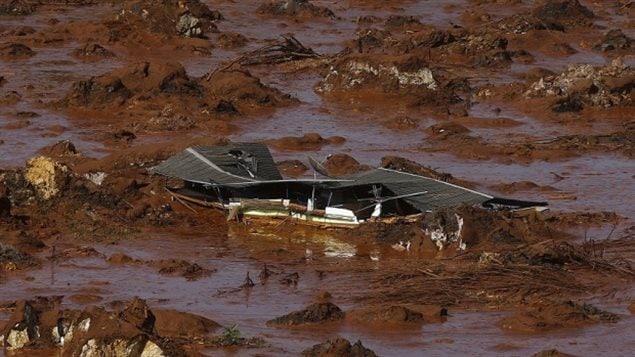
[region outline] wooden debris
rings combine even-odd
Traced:
[[[283,39],[275,43],[268,45],[242,56],[237,62],[244,65],[274,64],[309,58],[319,57],[319,55],[310,48],[308,48],[303,45],[292,35],[282,35]]]

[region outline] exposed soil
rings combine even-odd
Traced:
[[[320,356],[431,355],[630,355],[633,347],[635,259],[632,194],[635,190],[633,96],[635,92],[633,3],[628,1],[547,0],[313,1],[10,1],[0,1],[0,348],[0,355],[76,355],[87,353],[142,355],[295,355]],[[231,141],[266,141],[285,177],[313,176],[305,156],[316,158],[332,175],[343,176],[378,166],[417,174],[497,195],[550,203],[550,212],[511,212],[465,207],[425,213],[416,221],[343,230],[309,228],[290,222],[280,225],[244,225],[227,221],[223,213],[177,201],[165,190],[166,178],[150,175],[148,169],[191,145],[211,145]],[[444,235],[445,240],[432,240],[433,232]]]

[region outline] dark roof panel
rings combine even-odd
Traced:
[[[281,180],[282,177],[266,145],[258,143],[232,143],[227,145],[217,146],[198,146],[189,148],[151,169],[153,173],[174,177],[193,182],[225,184],[267,180]]]
[[[337,185],[343,188],[364,185],[380,185],[391,191],[396,196],[406,195],[421,192],[427,192],[424,194],[402,198],[406,201],[419,210],[426,211],[442,208],[455,207],[461,204],[481,204],[493,198],[492,196],[434,179],[412,174],[381,168],[362,172],[346,177],[354,181],[339,183]]]

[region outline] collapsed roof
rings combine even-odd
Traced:
[[[372,186],[381,187],[384,196],[402,199],[420,211],[431,211],[437,209],[456,207],[462,204],[471,205],[487,205],[496,204],[519,207],[543,206],[547,203],[503,199],[462,187],[446,182],[413,174],[382,168],[373,169],[344,177],[331,177],[326,169],[314,160],[309,160],[316,171],[328,178],[312,179],[284,179],[279,171],[267,146],[261,143],[231,143],[224,145],[191,147],[152,168],[150,172],[199,184],[237,189],[241,187],[252,187],[262,185],[293,183],[308,185],[331,191]]]

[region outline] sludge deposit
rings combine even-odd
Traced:
[[[635,258],[633,193],[635,189],[634,141],[635,3],[627,0],[596,2],[583,0],[281,1],[9,1],[0,2],[0,355],[137,356],[262,355],[352,356],[431,355],[629,355],[633,349]],[[161,176],[150,170],[190,147],[224,147],[247,142],[266,143],[287,191],[280,193],[309,213],[329,206],[342,215],[347,209],[370,224],[344,229],[327,224],[307,225],[293,218],[249,221],[238,210],[235,215],[186,200],[169,189],[183,184],[178,178]],[[466,202],[413,213],[409,203],[425,199],[428,188],[400,195],[377,181],[322,197],[311,195],[311,183],[362,177],[373,170],[396,171],[493,197],[548,204],[548,210],[518,209]],[[241,182],[225,182],[224,189],[250,199],[274,196],[268,182],[253,190],[232,187],[258,179],[258,161],[243,151],[233,152],[228,171],[248,168]],[[208,177],[200,185],[229,207],[230,198]],[[339,208],[334,198],[343,192],[346,199]],[[295,193],[299,180],[308,185]]]

